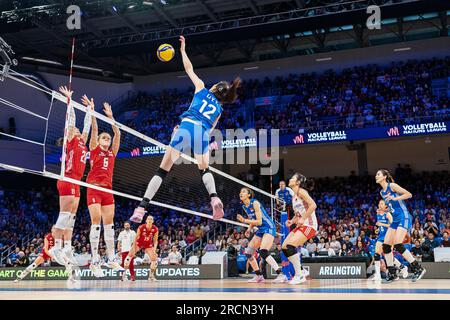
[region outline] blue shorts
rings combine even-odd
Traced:
[[[261,228],[259,228],[257,232],[256,231],[255,236],[262,238],[264,235],[265,234],[269,234],[275,237],[276,235],[276,230],[275,228],[263,227]]]
[[[401,227],[407,230],[409,230],[412,226],[412,221],[409,215],[406,218],[404,214],[401,214],[401,215],[393,217],[393,221],[391,225],[390,224],[390,228],[395,230],[399,227]]]
[[[384,239],[385,239],[386,232],[382,232],[384,233],[380,233],[378,236],[377,241],[378,242],[384,243]]]
[[[179,127],[173,136],[169,145],[173,148],[181,152],[187,153],[191,150],[196,154],[202,155],[208,152],[209,142],[210,139],[209,134],[201,124],[201,123],[192,120],[192,122],[184,119],[181,123]]]

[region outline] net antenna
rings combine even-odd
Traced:
[[[76,111],[84,113],[90,112],[90,115],[95,117],[106,124],[117,126],[122,132],[128,134],[131,138],[139,139],[159,148],[165,150],[168,146],[129,127],[107,117],[93,110],[88,111],[86,107],[72,100],[68,103],[67,98],[58,92],[51,89],[37,82],[31,78],[10,69],[8,79],[25,85],[48,95],[51,100],[50,109],[47,116],[36,114],[7,100],[0,98],[0,106],[4,106],[11,107],[46,121],[46,125],[45,138],[43,142],[25,139],[15,136],[10,136],[12,138],[40,145],[44,148],[44,160],[45,158],[46,140],[49,133],[49,128],[48,124],[53,111],[58,110],[65,113],[67,112],[67,104]],[[7,170],[23,173],[28,173],[42,176],[53,179],[67,181],[85,187],[113,194],[114,195],[137,201],[141,201],[142,197],[136,195],[136,190],[130,189],[118,190],[107,189],[81,181],[75,180],[65,176],[63,170],[57,170],[52,172],[52,168],[44,161],[44,165],[42,170],[32,170],[14,165],[8,164],[0,163],[0,167]],[[245,186],[265,196],[272,201],[276,200],[276,196],[269,193],[218,169],[211,166],[209,170],[220,176],[220,178],[240,186]],[[169,203],[158,199],[150,202],[152,204],[160,207],[210,219],[212,215],[185,208],[179,207],[174,203]],[[243,227],[249,227],[246,224],[224,218],[219,221],[230,224]],[[197,165],[197,161],[189,155],[182,153],[181,157],[188,161],[189,163]],[[55,159],[63,167],[65,161],[61,162],[63,154],[60,154],[61,158]],[[66,122],[64,130],[68,130]],[[192,191],[190,195],[196,195]]]

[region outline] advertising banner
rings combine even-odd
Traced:
[[[402,137],[435,134],[444,134],[450,132],[450,121],[445,122],[435,122],[412,124],[393,126],[379,127],[356,129],[351,129],[322,132],[309,132],[298,134],[284,135],[280,136],[280,145],[284,146],[293,145],[324,143],[377,139],[385,139],[397,137]]]
[[[346,262],[344,263],[303,263],[302,266],[309,272],[311,279],[366,279],[367,277],[366,271],[367,271],[366,263],[358,262]],[[269,266],[268,267],[270,271],[267,274],[269,278],[274,278],[277,276]]]
[[[183,265],[179,266],[173,265],[159,265],[156,272],[156,278],[160,280],[185,280],[208,279],[221,279],[222,275],[221,269],[221,265]],[[24,280],[67,280],[68,275],[63,267],[39,267],[29,274]],[[0,281],[11,281],[15,280],[24,268],[0,268]],[[92,280],[96,279],[91,270],[87,267],[82,267],[76,271],[76,277],[82,280]],[[136,280],[147,280],[149,275],[149,270],[148,266],[135,266]],[[101,280],[119,280],[121,276],[120,273],[110,269],[103,269],[104,276]]]

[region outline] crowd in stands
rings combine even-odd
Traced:
[[[302,255],[307,257],[324,256],[361,256],[372,257],[378,232],[376,225],[376,210],[379,198],[379,188],[372,176],[357,177],[353,172],[349,177],[322,178],[315,181],[315,188],[312,195],[318,206],[316,212],[319,218],[319,229],[316,237],[308,242],[301,250]],[[42,188],[42,190],[20,191],[0,190],[0,253],[11,245],[16,247],[14,252],[7,260],[6,264],[12,266],[24,266],[34,260],[42,249],[44,237],[57,217],[58,201],[55,190]],[[424,261],[433,261],[433,249],[440,246],[449,247],[450,221],[450,176],[448,172],[414,174],[408,167],[400,168],[396,170],[395,178],[413,194],[413,198],[406,202],[414,221],[410,236],[405,242],[415,256]],[[187,215],[161,208],[155,207],[151,212],[160,231],[158,253],[160,258],[172,264],[185,263],[184,249],[199,238],[203,242],[196,253],[200,256],[209,251],[226,251],[231,255],[242,255],[250,240],[244,236],[245,229],[221,225],[223,232],[215,238],[207,237],[208,232],[220,224],[203,218]],[[89,215],[85,206],[81,205],[78,213],[73,239],[74,252],[86,264],[90,262],[89,227]],[[116,238],[134,208],[134,203],[116,196]],[[272,252],[277,261],[281,258],[280,240],[276,239]],[[22,236],[32,233],[33,237],[26,243],[21,242]],[[101,255],[105,256],[105,245],[102,239],[100,246]]]
[[[323,73],[291,74],[285,77],[245,80],[238,92],[240,97],[234,105],[226,105],[217,129],[223,130],[232,128],[281,129],[283,133],[298,133],[299,129],[306,130],[318,130],[322,131],[373,126],[384,126],[401,123],[409,124],[418,121],[437,120],[441,121],[450,119],[447,95],[436,95],[432,87],[432,80],[450,77],[450,56],[442,59],[416,60],[392,63],[387,66],[371,65],[361,66],[345,69],[340,72],[329,70]],[[170,140],[171,130],[179,121],[178,117],[187,109],[192,99],[193,88],[186,91],[172,90],[165,90],[157,94],[141,92],[126,106],[126,110],[137,110],[140,115],[125,121],[128,125],[158,140],[166,143]],[[274,96],[269,105],[250,107],[255,103],[247,103],[257,98]]]

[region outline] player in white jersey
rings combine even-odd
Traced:
[[[289,284],[295,285],[305,282],[306,278],[302,276],[300,257],[296,249],[301,246],[310,239],[314,237],[318,229],[318,224],[315,212],[317,206],[315,202],[307,192],[313,189],[314,183],[312,179],[308,179],[300,173],[295,173],[289,181],[289,187],[294,191],[293,204],[294,217],[285,223],[289,227],[295,223],[297,227],[290,232],[283,243],[282,248],[284,254],[294,266],[295,275]],[[282,274],[274,281],[279,282],[284,282],[288,279]]]

